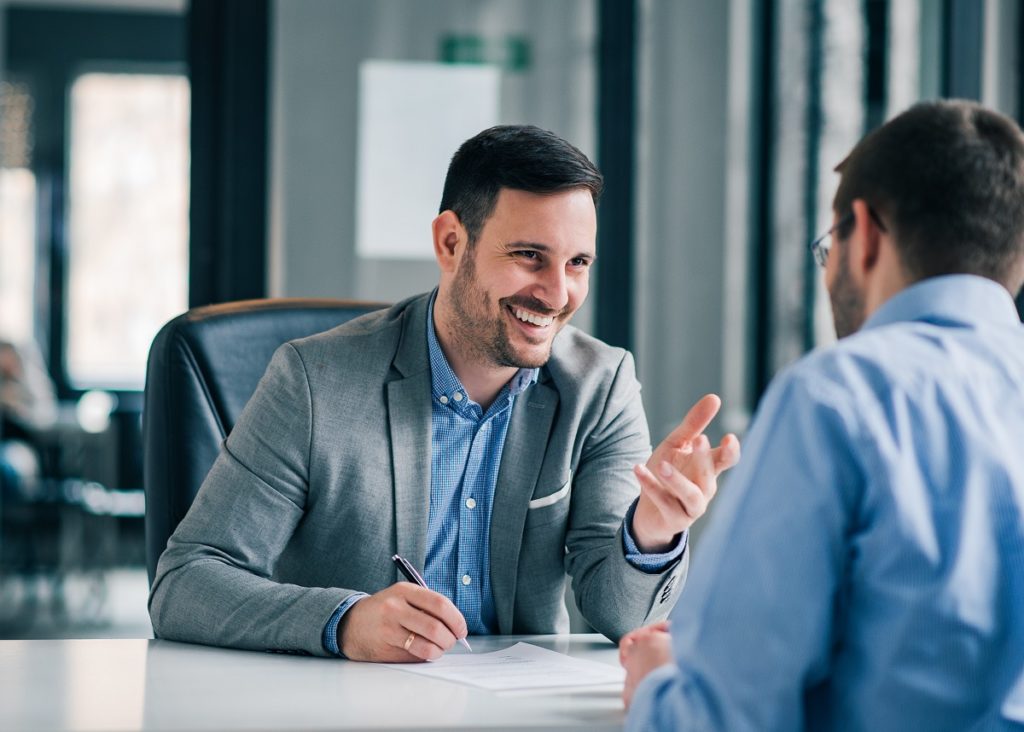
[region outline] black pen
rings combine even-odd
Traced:
[[[405,559],[396,553],[392,558],[399,570],[408,581],[424,588],[428,588],[426,582],[415,568]],[[459,638],[458,642],[471,652],[473,651],[466,638]]]

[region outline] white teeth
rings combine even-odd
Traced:
[[[546,326],[551,325],[554,321],[554,317],[552,316],[543,317],[521,309],[517,309],[513,312],[517,318],[523,321],[539,326]]]

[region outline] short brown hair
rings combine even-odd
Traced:
[[[842,178],[832,205],[840,216],[850,212],[854,199],[863,199],[875,209],[889,228],[907,275],[914,281],[945,274],[966,273],[994,279],[1015,295],[1024,281],[1024,134],[1010,118],[962,99],[919,103],[866,136],[836,168]],[[848,232],[839,231],[840,238],[848,237]]]
[[[506,188],[541,194],[549,194],[577,188],[588,189],[596,206],[603,187],[602,175],[590,160],[578,149],[555,134],[531,125],[505,125],[488,128],[462,144],[451,160],[444,186],[439,211],[453,210],[466,229],[470,247],[476,242],[486,220],[493,212],[501,189]]]

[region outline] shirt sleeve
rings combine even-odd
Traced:
[[[691,729],[713,729],[706,719],[701,719],[692,715],[686,716],[690,711],[686,706],[686,700],[682,688],[682,679],[674,664],[667,664],[653,670],[636,690],[627,720],[626,732],[642,732],[646,730]],[[684,728],[679,725],[679,719],[687,719],[688,727]]]
[[[789,730],[805,728],[805,703],[810,691],[828,677],[838,598],[843,590],[847,559],[845,543],[865,483],[854,407],[836,385],[805,371],[807,378],[783,378],[772,387],[746,440],[744,459],[720,490],[717,505],[701,541],[700,558],[691,569],[685,601],[678,604],[670,617],[674,662],[654,671],[640,684],[628,714],[627,730],[666,729]]]
[[[331,616],[324,628],[322,641],[324,649],[330,654],[338,657],[345,658],[339,647],[337,636],[337,629],[344,614],[357,602],[369,596],[365,593],[356,593],[345,599],[337,608]]]
[[[645,553],[640,550],[635,541],[632,534],[632,519],[638,502],[634,500],[623,521],[622,532],[625,556],[628,562],[636,568],[649,573],[660,573],[677,561],[684,554],[688,541],[688,531],[684,531],[678,536],[674,547],[663,553]]]

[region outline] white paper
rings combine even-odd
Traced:
[[[496,66],[370,60],[362,63],[360,69],[358,160],[357,164],[356,247],[358,255],[365,258],[433,259],[430,224],[437,214],[446,172],[452,155],[464,141],[498,122],[501,72]]]
[[[542,690],[593,687],[622,687],[626,674],[622,668],[602,663],[576,658],[526,643],[520,642],[507,649],[486,653],[450,653],[433,662],[414,664],[384,664],[398,670],[474,686],[494,691]]]

